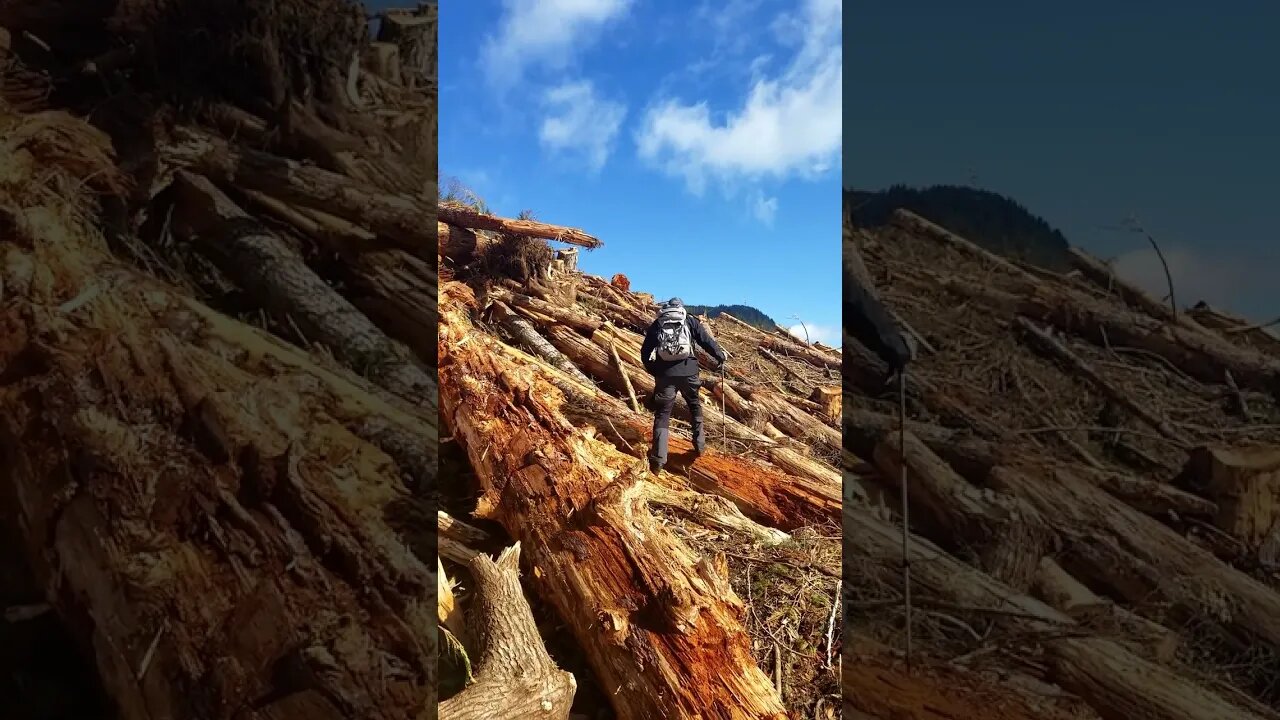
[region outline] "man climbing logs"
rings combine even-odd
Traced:
[[[652,444],[648,459],[651,472],[657,472],[667,462],[669,424],[677,393],[683,396],[690,411],[695,457],[705,450],[705,433],[699,390],[701,386],[695,342],[719,363],[712,370],[721,370],[728,357],[700,321],[688,313],[679,298],[672,298],[660,308],[658,316],[647,330],[641,350],[641,357],[647,372],[656,379],[651,408],[655,413]]]

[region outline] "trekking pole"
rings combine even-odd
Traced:
[[[720,381],[722,412],[721,418],[722,422],[722,451],[728,454],[727,445],[727,430],[725,404],[726,391],[725,382],[725,377],[724,362],[720,363]]]
[[[909,505],[906,430],[907,409],[906,404],[906,371],[905,366],[899,373],[898,379],[899,387],[899,409],[900,429],[899,433],[902,530],[902,549],[904,600],[906,624],[906,656],[908,671],[911,667],[913,639],[911,585],[911,568],[909,552]]]

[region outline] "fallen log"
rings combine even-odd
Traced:
[[[1075,624],[1070,617],[997,581],[959,561],[929,542],[911,535],[907,547],[916,593],[945,599],[959,606],[1005,611],[1002,621],[1045,635],[1044,647],[1050,679],[1085,700],[1104,720],[1131,720],[1136,717],[1152,720],[1265,720],[1269,718],[1204,688],[1166,668],[1138,657],[1120,645],[1105,639],[1060,636]],[[846,577],[857,577],[867,566],[858,560],[871,559],[885,582],[899,584],[903,550],[901,530],[876,517],[872,511],[847,504],[844,511],[844,543],[847,550],[844,556]]]
[[[185,168],[223,184],[256,191],[275,198],[337,216],[366,228],[385,240],[424,258],[431,247],[438,244],[433,232],[436,227],[434,205],[418,198],[390,194],[375,187],[364,186],[343,175],[251,149],[235,146],[211,134],[190,127],[179,127],[174,130],[173,143],[162,146],[161,157],[170,167]]]
[[[438,217],[440,222],[473,230],[482,230],[520,236],[538,238],[566,243],[592,249],[600,247],[604,244],[598,239],[578,229],[553,225],[532,220],[512,219],[483,214],[473,209],[457,205],[443,205],[438,208]]]
[[[306,266],[292,250],[244,212],[206,179],[180,171],[175,178],[176,199],[173,230],[209,257],[269,311],[296,324],[308,341],[324,343],[349,369],[369,373],[375,382],[411,403],[433,412],[437,406],[436,380],[410,359],[407,352],[380,331],[373,323]]]
[[[519,293],[508,292],[499,289],[492,292],[493,296],[506,302],[513,308],[518,310],[529,309],[541,316],[551,319],[567,327],[573,328],[589,335],[600,329],[603,323],[569,309],[562,307]]]
[[[747,390],[747,397],[766,414],[772,424],[793,438],[807,445],[826,448],[829,452],[838,453],[842,445],[841,433],[821,420],[798,409],[792,399],[772,390],[760,388]]]
[[[982,262],[1005,271],[1014,280],[1018,281],[1022,289],[1033,288],[1041,284],[1036,277],[1028,273],[1012,262],[988,250],[965,238],[942,227],[910,211],[901,208],[894,211],[891,218],[892,222],[911,232],[921,234]]]
[[[1109,382],[1077,355],[1051,335],[1023,317],[1017,317],[1014,323],[1034,345],[1038,349],[1064,364],[1071,373],[1084,379],[1103,395],[1126,409],[1132,414],[1166,437],[1182,446],[1186,446],[1186,441],[1169,423],[1138,403],[1131,397]]]
[[[431,368],[435,368],[437,349],[435,339],[438,317],[437,297],[438,275],[432,264],[402,250],[392,248],[371,250],[356,254],[349,265],[347,297],[384,332],[412,350],[417,359]]]
[[[474,526],[454,518],[442,510],[437,510],[437,529],[439,556],[464,566],[469,566],[480,552],[478,549],[490,544],[493,540],[487,533]]]
[[[1136,510],[1114,502],[1106,493],[1061,468],[1047,469],[1047,478],[1032,477],[1016,470],[998,468],[990,474],[990,487],[1016,497],[1036,509],[1068,545],[1059,562],[1075,577],[1095,588],[1107,588],[1110,594],[1126,600],[1139,611],[1162,599],[1186,617],[1213,618],[1242,638],[1280,648],[1280,594],[1219,559],[1184,536]],[[1225,604],[1216,599],[1224,594],[1232,600]]]
[[[907,387],[908,399],[919,401],[944,422],[971,430],[986,440],[1004,442],[1007,438],[1008,432],[1001,426],[976,413],[916,373],[907,375]],[[859,388],[872,397],[881,396],[892,389],[887,382],[890,378],[887,365],[853,337],[845,333],[843,347],[842,382]]]
[[[721,399],[726,410],[737,420],[749,428],[775,440],[786,435],[769,421],[767,413],[745,398],[727,383],[722,383],[717,380],[710,381],[710,386],[713,396]]]
[[[476,637],[479,650],[474,683],[458,694],[440,703],[438,713],[440,720],[487,720],[498,717],[514,720],[567,720],[578,684],[572,674],[558,668],[547,653],[531,610],[524,596],[519,577],[520,547],[518,543],[500,553],[496,562],[482,553],[470,562],[470,569],[476,584],[472,599],[470,634]]]
[[[476,233],[468,229],[449,225],[443,222],[437,222],[438,250],[441,256],[451,261],[457,266],[461,267],[469,264],[494,242],[487,237]]]
[[[603,316],[620,327],[625,327],[643,334],[652,323],[654,318],[653,314],[640,311],[588,293],[583,295],[582,300],[587,306],[598,308]]]
[[[1075,247],[1067,249],[1073,266],[1080,270],[1083,275],[1098,286],[1116,294],[1127,304],[1154,318],[1183,325],[1190,330],[1203,332],[1205,328],[1184,313],[1176,315],[1168,304],[1159,301],[1143,290],[1118,277],[1112,268],[1080,249]]]
[[[1181,640],[1173,631],[1098,596],[1074,578],[1048,556],[1041,560],[1034,578],[1034,589],[1040,598],[1091,630],[1128,646],[1138,654],[1165,665],[1174,661]]]
[[[495,302],[492,306],[493,315],[510,334],[512,338],[531,352],[561,370],[572,375],[580,381],[590,384],[590,379],[568,358],[538,333],[536,329],[526,320],[516,315],[503,302]]]
[[[494,516],[529,552],[535,588],[557,612],[577,640],[602,686],[615,689],[608,697],[621,719],[694,718],[720,713],[728,717],[785,719],[782,705],[770,681],[756,665],[741,620],[742,606],[725,579],[655,522],[638,490],[642,461],[625,456],[565,421],[565,397],[533,366],[514,364],[495,342],[472,330],[467,315],[476,303],[465,288],[449,282],[442,288],[441,367],[443,416],[465,448]]]
[[[1215,385],[1222,382],[1225,373],[1230,372],[1239,385],[1280,397],[1280,360],[1250,349],[1237,346],[1214,334],[1189,330],[1184,326],[1166,324],[1143,315],[1115,309],[1085,296],[1073,297],[1042,292],[1016,295],[963,281],[943,278],[939,282],[946,288],[963,296],[977,299],[1005,311],[1052,324],[1060,330],[1086,339],[1100,347],[1123,346],[1139,349],[1163,358],[1184,373],[1201,381]]]
[[[913,516],[925,529],[925,534],[947,543],[953,543],[972,548],[977,554],[977,563],[986,573],[1015,588],[1024,589],[1030,586],[1040,560],[1051,548],[1055,539],[1046,527],[1046,521],[1029,505],[1015,498],[982,491],[960,477],[911,432],[905,434],[905,453],[898,432],[885,434],[873,454],[882,482],[896,490],[901,480],[902,464],[905,458]]]
[[[611,343],[609,348],[613,359],[615,369],[626,387],[627,395],[633,411],[639,413],[641,409],[633,386],[628,373],[618,353],[615,345]]]

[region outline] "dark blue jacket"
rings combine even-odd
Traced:
[[[685,377],[697,375],[699,371],[699,365],[696,357],[673,361],[668,361],[657,358],[651,359],[660,341],[660,327],[656,318],[646,331],[641,350],[641,359],[650,375],[656,377]],[[690,314],[685,318],[690,330],[690,335],[696,346],[700,346],[720,363],[725,361],[726,355],[696,316]]]

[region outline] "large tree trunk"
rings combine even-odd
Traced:
[[[175,130],[174,143],[164,147],[165,160],[173,166],[187,167],[220,183],[260,192],[271,197],[338,216],[368,229],[387,241],[425,258],[430,250],[437,245],[435,207],[429,198],[394,195],[374,187],[360,184],[343,175],[250,149],[233,146],[222,139],[199,130],[184,127]]]
[[[356,375],[323,368],[300,351],[123,269],[45,208],[32,208],[19,226],[43,231],[21,243],[0,243],[0,277],[5,293],[0,330],[0,512],[11,527],[23,529],[27,557],[68,628],[87,648],[122,716],[209,719],[300,717],[414,718],[435,703],[436,612],[431,567],[414,556],[386,518],[392,508],[411,503],[393,459],[358,436],[357,429],[369,421],[422,437],[434,433],[434,419],[404,411]]]
[[[565,396],[549,383],[539,364],[514,364],[495,342],[472,330],[467,314],[476,305],[465,287],[445,284],[440,340],[443,416],[464,444],[485,494],[481,504],[528,550],[536,589],[554,607],[583,649],[601,685],[610,689],[614,709],[623,719],[737,717],[784,719],[783,707],[771,683],[755,664],[741,620],[744,608],[723,577],[655,522],[640,494],[642,463],[591,437],[564,420]]]
[[[512,219],[483,214],[469,208],[453,205],[438,207],[439,221],[447,224],[470,229],[505,233],[513,235],[545,239],[591,248],[603,246],[600,240],[578,229],[553,225],[532,220]]]

